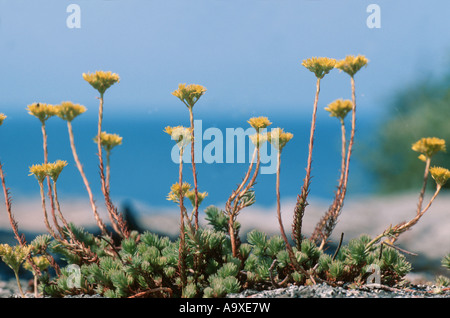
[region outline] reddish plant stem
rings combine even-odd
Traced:
[[[370,241],[366,246],[366,251],[373,245],[383,238],[383,237],[390,236],[389,244],[393,244],[398,238],[398,236],[408,230],[417,223],[420,219],[427,211],[431,206],[431,205],[441,190],[442,186],[438,184],[436,190],[426,207],[422,209],[420,213],[418,214],[412,219],[410,221],[398,224],[395,227],[389,228]]]
[[[197,232],[198,228],[198,208],[199,204],[198,199],[198,190],[197,175],[196,171],[195,154],[195,148],[194,121],[193,112],[192,107],[188,107],[190,115],[191,137],[191,160],[193,176],[194,186],[195,199],[194,210],[194,219],[195,229]]]
[[[58,236],[56,234],[53,230],[49,223],[48,218],[45,200],[44,186],[42,182],[39,182],[41,199],[41,203],[44,215],[44,222],[47,228],[47,229],[54,239],[58,240]]]
[[[106,186],[109,192],[110,188],[110,169],[111,171],[110,164],[110,152],[108,149],[106,152]]]
[[[47,176],[48,198],[49,196],[50,201],[51,213],[53,222],[58,230],[59,231],[61,231],[61,228],[58,222],[56,217],[54,200],[52,191],[52,187],[50,177]],[[42,130],[43,140],[44,164],[48,164],[48,150],[47,135],[45,121],[42,121],[41,130]]]
[[[27,244],[24,234],[19,234],[18,225],[12,213],[11,199],[9,193],[9,191],[6,185],[2,164],[0,162],[0,177],[2,185],[4,195],[5,203],[6,208],[10,224],[12,228],[14,235],[20,246],[25,247]],[[29,262],[37,276],[42,273],[41,272],[33,260],[30,254],[27,257],[27,261]]]
[[[102,126],[103,114],[104,94],[102,92],[99,99],[98,127],[97,141],[99,162],[101,182],[101,186],[102,192],[104,196],[107,209],[111,224],[116,233],[123,237],[128,238],[129,234],[126,223],[117,211],[112,202],[109,194],[109,190],[107,186],[104,171],[104,167],[102,150],[101,139]]]
[[[247,182],[254,164],[255,158],[257,154],[257,149],[256,146],[252,156],[251,162],[248,169],[246,174],[243,180],[236,190],[234,191],[227,201],[226,206],[229,207],[230,207],[231,203],[236,197],[236,195],[238,195],[243,187],[246,183]]]
[[[241,199],[247,192],[255,183],[258,173],[260,165],[260,151],[258,146],[257,149],[257,160],[255,170],[251,179],[248,183],[247,186],[238,193],[235,199],[233,208],[229,212],[229,225],[228,223],[231,244],[232,246],[232,253],[234,257],[238,257],[238,249],[237,234],[235,230],[235,222],[238,214],[242,207],[238,205]],[[254,157],[253,155],[252,162],[250,165],[250,171],[253,164]],[[259,139],[258,142],[259,144]]]
[[[351,78],[352,102],[353,103],[352,114],[352,121],[350,138],[348,146],[347,153],[345,168],[344,179],[342,186],[342,191],[338,203],[338,210],[342,209],[344,200],[346,194],[348,182],[349,170],[350,160],[352,152],[354,142],[354,138],[356,129],[356,102],[355,83],[354,78],[352,75]]]
[[[308,152],[308,157],[307,161],[306,174],[302,188],[301,193],[297,198],[297,203],[294,211],[293,232],[293,237],[298,249],[301,250],[302,233],[301,235],[302,227],[302,221],[306,206],[307,206],[307,197],[309,193],[309,189],[311,176],[312,156],[314,141],[314,135],[316,124],[316,116],[320,90],[320,78],[317,78],[316,87],[316,91],[313,109],[311,126],[309,143]]]
[[[277,168],[276,183],[276,187],[277,209],[277,216],[282,237],[285,242],[291,261],[295,260],[295,255],[286,235],[282,220],[281,214],[280,183],[280,178],[281,156],[281,148],[278,152],[277,157]]]
[[[249,167],[245,176],[243,180],[236,190],[232,194],[227,201],[225,206],[227,212],[229,216],[228,223],[230,238],[232,246],[233,255],[236,256],[236,241],[235,236],[236,234],[234,228],[234,224],[236,209],[236,201],[233,210],[231,204],[236,197],[240,195],[241,190],[247,181],[250,175],[254,162],[257,152],[257,148],[255,148]],[[239,199],[235,200],[239,202]]]
[[[430,164],[431,162],[431,158],[427,157],[426,161],[424,174],[423,181],[423,185],[421,191],[419,195],[419,200],[417,208],[417,214],[418,216],[421,212],[424,196],[427,184],[428,177],[429,173]]]
[[[54,196],[56,209],[60,218],[68,233],[70,238],[74,241],[72,242],[77,242],[77,241],[76,237],[67,221],[63,215],[61,210],[58,198],[56,186],[56,182],[54,180],[53,183],[53,194]]]
[[[185,287],[187,283],[186,270],[186,265],[185,260],[186,254],[185,235],[184,216],[185,210],[183,201],[184,197],[182,191],[183,167],[182,156],[183,158],[183,148],[180,148],[180,153],[179,176],[179,187],[180,191],[179,195],[180,217],[180,238],[179,257],[178,264],[180,275],[181,282],[181,286],[182,292]]]
[[[83,181],[86,189],[88,193],[90,204],[96,221],[98,226],[103,234],[107,234],[106,226],[101,219],[98,213],[95,203],[92,191],[88,181],[82,165],[80,161],[76,150],[74,137],[72,125],[70,121],[67,121],[68,130],[71,148],[75,163],[79,171]]]
[[[345,120],[341,119],[341,138],[342,142],[341,151],[341,162],[340,175],[337,189],[334,200],[332,204],[326,213],[319,222],[310,238],[313,241],[317,241],[321,236],[321,241],[319,249],[322,249],[326,243],[334,228],[337,219],[340,212],[339,202],[342,190],[345,174],[346,152],[346,134],[344,121]]]

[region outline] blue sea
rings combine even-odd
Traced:
[[[143,112],[120,116],[106,113],[104,117],[103,130],[123,136],[123,144],[113,149],[111,159],[111,194],[116,204],[136,201],[152,207],[173,207],[174,203],[166,200],[171,185],[178,181],[178,164],[171,159],[171,152],[175,142],[163,131],[166,126],[189,125],[189,117],[177,117]],[[6,176],[6,182],[15,201],[39,197],[39,187],[34,177],[29,175],[29,166],[43,162],[42,136],[40,122],[25,111],[9,114],[0,130],[0,157]],[[333,197],[339,175],[340,159],[340,126],[337,120],[326,115],[318,115],[314,145],[312,178],[310,197],[329,200]],[[307,157],[311,116],[290,116],[273,114],[269,117],[275,127],[281,127],[295,135],[283,150],[281,170],[281,195],[283,199],[296,197],[303,183]],[[205,191],[209,193],[202,206],[213,204],[221,206],[243,178],[249,163],[248,152],[244,163],[232,162],[226,160],[225,140],[223,146],[223,163],[197,163],[199,191]],[[51,118],[47,122],[49,161],[66,160],[69,164],[58,179],[59,198],[87,197],[86,191],[74,162],[69,142],[66,122],[58,118]],[[93,140],[97,133],[97,118],[95,113],[81,115],[73,121],[76,147],[97,202],[102,202],[97,151],[97,147]],[[368,145],[371,132],[377,127],[373,118],[359,117],[357,121],[358,126],[353,157],[351,162],[348,195],[365,195],[376,191],[376,183],[364,160],[364,150]],[[239,118],[235,116],[196,116],[201,121],[203,132],[212,127],[221,130],[225,139],[226,128],[248,128],[247,117]],[[275,188],[275,174],[259,174],[255,188],[256,203],[260,205],[272,205],[276,203]],[[192,172],[190,163],[184,163],[185,181],[192,183]],[[203,139],[201,148],[205,150],[212,140]]]

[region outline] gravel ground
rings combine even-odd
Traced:
[[[450,298],[450,288],[443,288],[428,284],[410,284],[404,288],[395,288],[384,286],[371,286],[357,289],[353,289],[344,287],[333,287],[326,284],[318,284],[311,286],[288,286],[290,287],[262,291],[246,290],[238,294],[231,294],[226,298],[322,298]],[[19,296],[17,284],[15,279],[0,281],[0,298],[18,298]],[[66,298],[91,298],[102,297],[98,295],[80,295],[76,296],[69,296]],[[22,281],[22,286],[25,292],[29,282]],[[29,298],[34,298],[33,292],[27,291],[26,296]]]
[[[311,286],[291,286],[284,288],[259,292],[250,290],[246,290],[241,293],[228,295],[228,298],[315,298],[450,298],[450,290],[431,285],[412,285],[407,288],[394,288],[386,286],[374,285],[357,289],[353,289],[342,287],[333,287],[326,284],[318,284]]]

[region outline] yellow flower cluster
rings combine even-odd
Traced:
[[[4,120],[8,117],[2,113],[0,113],[0,125],[2,125]]]
[[[175,126],[177,127],[166,126],[164,132],[165,132],[170,135],[172,139],[176,141],[178,146],[182,148],[187,145],[188,145],[191,140],[191,129],[183,126]]]
[[[350,55],[344,58],[344,59],[337,62],[336,63],[335,67],[345,72],[351,76],[353,77],[362,67],[367,65],[368,61],[368,60],[365,56],[361,55],[356,56]]]
[[[62,119],[70,122],[75,118],[86,111],[86,107],[83,107],[85,106],[79,104],[75,104],[69,101],[64,101],[66,102],[63,102],[59,105],[55,106],[56,110],[56,115]]]
[[[57,115],[57,110],[55,106],[50,104],[40,103],[34,103],[32,104],[27,106],[28,113],[36,117],[43,123],[47,120],[53,116]]]
[[[267,133],[262,134],[258,132],[259,133],[254,134],[250,136],[249,137],[252,142],[255,146],[256,148],[260,148],[261,144],[262,145],[268,140]]]
[[[302,65],[315,74],[316,77],[320,79],[324,77],[327,74],[335,67],[336,61],[335,59],[324,57],[314,57],[303,60]]]
[[[190,108],[192,108],[202,95],[206,92],[206,88],[201,85],[195,84],[188,84],[190,85],[183,84],[179,84],[178,89],[173,92],[172,91],[172,95],[176,96]]]
[[[18,271],[21,265],[25,260],[31,252],[32,246],[30,245],[20,246],[22,245],[17,245],[13,247],[7,244],[0,244],[0,256],[5,263],[15,271]]]
[[[439,186],[443,186],[448,180],[450,177],[450,172],[448,169],[440,167],[431,167],[430,170],[431,175],[436,182]]]
[[[191,188],[191,186],[189,183],[185,182],[184,182],[181,187],[181,189],[180,190],[180,185],[179,183],[175,183],[171,186],[171,190],[168,195],[167,198],[167,200],[172,201],[176,203],[179,203],[180,193],[181,191],[181,194],[184,198],[188,192]]]
[[[114,84],[120,82],[120,78],[119,75],[110,71],[107,72],[103,71],[97,71],[93,73],[83,73],[82,75],[84,80],[85,80],[95,89],[101,94],[104,94],[107,89]]]
[[[188,192],[187,190],[186,196],[190,201],[193,207],[194,205],[195,207],[195,191],[193,190],[189,190]],[[208,193],[206,192],[198,192],[198,205],[200,205],[204,199],[208,196]]]
[[[248,122],[258,133],[261,129],[267,128],[270,125],[272,124],[268,119],[267,117],[261,116],[259,117],[254,117],[249,119]]]
[[[50,263],[48,259],[44,256],[41,255],[32,257],[34,263],[38,268],[40,271],[44,271],[47,270],[50,265]],[[23,265],[23,266],[26,270],[31,271],[33,272],[34,270],[30,264],[31,263],[25,262]]]
[[[440,151],[446,151],[446,147],[445,140],[439,138],[433,137],[428,137],[426,138],[422,138],[416,142],[412,145],[412,150],[413,150],[422,154],[424,156],[419,156],[419,159],[424,160],[422,159],[430,158],[435,154]]]
[[[57,160],[56,162],[52,163],[42,164],[38,165],[34,165],[29,168],[30,174],[35,176],[39,183],[42,183],[44,179],[48,176],[55,182],[56,182],[61,172],[66,165],[67,167],[67,161]]]
[[[338,99],[329,104],[325,109],[325,110],[329,112],[331,117],[336,117],[342,120],[344,120],[344,119],[348,113],[352,110],[353,106],[353,105],[352,101],[348,100]]]
[[[34,164],[36,165],[33,165],[29,168],[30,174],[35,176],[39,183],[42,183],[46,177],[47,175],[47,168],[45,164],[39,164],[41,165]]]
[[[100,141],[103,148],[108,152],[110,151],[115,147],[122,144],[123,137],[120,136],[116,134],[112,134],[105,132],[101,132],[100,137]],[[98,135],[93,139],[96,144],[98,141]]]
[[[268,140],[278,151],[281,151],[287,143],[288,142],[293,138],[293,134],[291,133],[286,132],[281,128],[275,128],[271,130],[270,134],[267,134]]]

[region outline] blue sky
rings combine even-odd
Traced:
[[[203,84],[208,90],[194,108],[196,119],[205,119],[205,125],[222,127],[230,123],[247,127],[246,121],[253,116],[268,116],[277,126],[280,121],[296,136],[285,154],[282,194],[295,198],[303,178],[310,120],[315,90],[315,76],[301,65],[302,60],[314,56],[326,56],[339,59],[351,54],[364,54],[370,63],[356,75],[359,124],[358,134],[370,135],[373,119],[380,120],[380,114],[392,107],[392,98],[398,92],[417,82],[430,80],[448,73],[450,62],[450,0],[434,0],[431,6],[428,1],[408,0],[181,0],[42,0],[38,1],[0,0],[0,111],[8,115],[7,124],[3,125],[1,159],[7,169],[9,185],[16,198],[19,194],[38,193],[33,178],[28,176],[28,166],[42,161],[42,148],[38,121],[27,113],[26,106],[34,102],[56,104],[66,100],[85,105],[88,110],[75,124],[77,147],[91,182],[98,185],[98,169],[92,137],[96,134],[97,92],[82,77],[82,73],[98,70],[113,71],[120,75],[121,81],[108,90],[105,97],[104,129],[124,136],[124,143],[114,156],[113,180],[127,180],[114,183],[114,195],[147,198],[151,192],[150,204],[163,205],[170,185],[177,177],[177,167],[170,162],[170,146],[162,129],[166,125],[188,125],[187,108],[170,93],[181,83]],[[319,122],[315,145],[312,194],[318,189],[328,189],[332,196],[337,169],[339,135],[329,135],[327,131],[335,131],[336,123],[323,108],[337,98],[350,98],[350,81],[346,74],[334,70],[322,80],[318,112]],[[210,191],[212,203],[224,199],[241,177],[239,168],[218,165],[216,171],[209,167],[199,167],[199,178],[204,190]],[[76,168],[73,164],[64,125],[55,119],[49,126],[50,160],[61,159],[70,160],[72,165],[66,174],[66,190],[84,192]],[[71,4],[78,4],[81,10],[81,29],[71,29],[66,26],[67,8]],[[381,29],[367,28],[367,7],[373,3],[379,5],[381,12]],[[351,181],[354,189],[363,189],[367,184],[365,175],[352,167]],[[273,199],[270,175],[258,185],[268,191],[267,199]],[[148,173],[142,173],[140,164],[148,164]],[[117,114],[126,120],[117,126]],[[159,181],[148,184],[149,175]]]
[[[360,113],[370,116],[386,107],[389,97],[406,85],[433,76],[439,76],[449,64],[450,38],[450,2],[445,0],[432,2],[412,0],[331,1],[273,0],[108,0],[38,1],[0,0],[0,107],[4,113],[19,110],[25,116],[24,107],[33,102],[58,103],[65,100],[81,103],[94,110],[97,106],[96,93],[82,78],[83,71],[110,70],[121,75],[121,82],[106,93],[107,112],[155,116],[181,113],[185,115],[183,107],[170,93],[181,83],[199,83],[209,90],[197,107],[198,113],[205,116],[223,114],[236,117],[272,113],[288,116],[292,113],[310,114],[314,93],[315,77],[301,65],[301,60],[315,55],[342,58],[348,54],[365,54],[371,63],[357,75],[358,102]],[[348,76],[333,70],[322,82],[321,101],[324,106],[336,98],[350,98]],[[70,29],[66,26],[67,6],[73,2],[81,7],[81,29]],[[367,5],[377,3],[381,9],[381,29],[371,29],[366,26]]]

